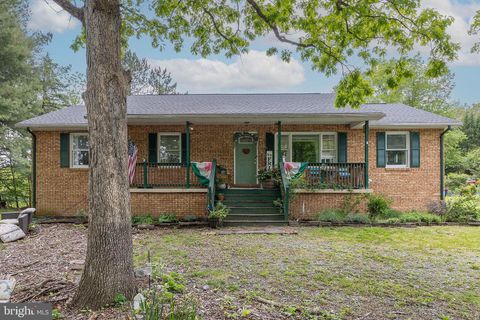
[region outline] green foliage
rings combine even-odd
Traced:
[[[134,95],[147,94],[177,94],[176,89],[177,83],[173,81],[171,74],[166,71],[168,70],[157,67],[152,67],[145,58],[141,59],[133,52],[131,50],[127,50],[124,55],[122,60],[122,64],[125,69],[130,71],[132,78],[130,89],[130,94]]]
[[[63,318],[63,316],[59,310],[57,309],[52,309],[52,318],[53,320],[57,320]]]
[[[388,199],[383,196],[379,194],[370,194],[369,193],[367,206],[369,217],[374,223],[378,218],[387,216],[391,211],[391,208],[390,208],[392,201],[391,199]]]
[[[174,272],[172,272],[162,275],[161,279],[164,287],[166,291],[173,293],[180,293],[184,291],[185,289],[184,280],[178,273]]]
[[[413,212],[408,212],[400,215],[400,216],[387,219],[387,223],[425,223],[429,224],[434,223],[438,223],[442,222],[442,220],[440,216],[429,213],[420,212],[412,211]]]
[[[405,60],[416,45],[430,48],[431,57],[427,62],[426,76],[439,77],[447,72],[446,63],[456,59],[459,45],[453,42],[446,30],[453,23],[453,18],[447,17],[430,8],[422,9],[419,1],[413,0],[398,2],[387,1],[375,5],[367,1],[346,2],[333,0],[321,1],[301,1],[285,0],[271,2],[255,0],[222,2],[189,0],[183,1],[172,0],[149,2],[150,8],[149,14],[143,14],[144,0],[122,2],[123,18],[121,41],[126,48],[130,37],[148,36],[152,41],[152,47],[163,49],[169,41],[176,51],[181,51],[187,42],[192,53],[205,57],[212,54],[224,54],[229,57],[247,52],[254,40],[273,33],[279,42],[289,43],[291,47],[285,49],[271,48],[267,51],[268,55],[279,55],[282,60],[289,62],[294,49],[301,60],[310,62],[313,70],[319,71],[329,76],[341,72],[342,78],[338,87],[336,105],[358,107],[373,90],[369,82],[364,79],[360,70],[352,65],[353,60],[369,73],[386,54],[388,50],[394,50],[393,55],[400,61]],[[406,75],[404,64],[399,63],[390,81],[392,86],[401,81]],[[85,39],[84,31],[74,43],[75,48],[79,47]],[[290,37],[291,33],[302,34],[300,38]]]
[[[78,103],[83,83],[83,78],[80,74],[72,72],[70,66],[61,66],[55,63],[49,56],[43,52],[43,46],[53,38],[50,34],[35,33],[31,34],[26,27],[29,16],[28,2],[23,0],[6,0],[0,2],[0,141],[0,201],[6,201],[8,206],[15,207],[30,206],[32,201],[30,197],[31,189],[30,183],[31,173],[31,137],[27,131],[18,129],[13,125],[19,121],[51,111],[55,110],[73,103]]]
[[[132,223],[133,225],[148,224],[154,224],[155,219],[149,214],[148,215],[144,215],[132,216]]]
[[[333,209],[325,209],[316,215],[316,219],[314,220],[328,222],[340,223],[344,222],[345,217],[346,219],[346,214],[343,212],[339,210]]]
[[[370,224],[371,222],[370,218],[365,214],[351,214],[353,213],[349,214],[345,217],[344,222],[348,223],[363,224]]]
[[[208,216],[210,220],[211,219],[214,219],[220,221],[224,220],[228,215],[230,213],[230,209],[225,205],[221,202],[218,202],[215,207],[214,210],[210,211]]]
[[[446,186],[449,191],[453,192],[457,192],[466,185],[467,180],[469,177],[469,175],[461,173],[452,173],[454,172],[447,174],[446,179]]]
[[[158,221],[160,223],[169,223],[178,222],[178,220],[175,214],[163,214],[159,216]]]
[[[277,169],[279,168],[267,169],[265,168],[258,171],[257,177],[259,181],[260,182],[264,182],[268,180],[273,179],[276,184],[279,184],[281,180],[281,175],[279,170]]]
[[[480,221],[480,195],[478,195],[476,187],[472,185],[473,186],[468,186],[461,190],[460,195],[456,196],[447,197],[446,201],[447,203],[447,213],[446,217],[447,221],[461,222],[476,221]]]
[[[464,151],[462,147],[467,138],[466,134],[460,129],[454,129],[445,134],[444,138],[445,152],[445,171],[447,174],[452,172],[456,172],[460,173],[465,171],[465,155]]]
[[[474,148],[480,147],[480,113],[472,111],[473,110],[468,110],[465,114],[463,120],[462,131],[466,134],[466,138],[463,142],[463,148],[468,151]]]
[[[413,107],[435,113],[448,116],[453,116],[454,107],[450,104],[450,96],[454,86],[454,74],[447,70],[444,74],[437,78],[433,78],[427,74],[429,66],[425,64],[420,55],[417,55],[413,58],[398,61],[394,60],[381,61],[373,70],[369,78],[375,90],[375,95],[369,100],[373,102],[379,102],[396,103],[401,102]],[[396,79],[398,73],[402,74],[402,78],[397,83]]]
[[[118,307],[122,306],[128,301],[124,294],[117,294],[114,298],[114,304],[117,308]]]
[[[169,292],[158,292],[153,290],[144,292],[145,298],[140,305],[140,310],[134,313],[132,318],[135,319],[141,315],[143,320],[194,320],[199,319],[197,316],[197,310],[196,303],[192,300],[188,299],[184,300],[180,300]]]
[[[344,212],[341,210],[329,209],[325,209],[316,215],[316,221],[328,222],[339,223],[348,223],[365,224],[369,224],[372,222],[366,214],[348,213]]]
[[[478,35],[480,32],[480,10],[478,10],[475,15],[473,19],[472,23],[470,27],[469,34],[472,35]],[[471,52],[474,53],[480,53],[480,41],[477,41],[473,46],[471,49]]]

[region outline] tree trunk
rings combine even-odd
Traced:
[[[95,310],[113,301],[116,294],[122,294],[131,299],[136,292],[133,265],[133,249],[131,232],[130,199],[127,171],[127,142],[126,99],[130,76],[122,69],[120,51],[120,32],[121,20],[119,0],[87,0],[84,11],[86,35],[87,75],[87,89],[84,95],[87,111],[90,149],[89,190],[89,219],[87,251],[84,270],[76,293],[72,302],[75,307],[87,307]]]

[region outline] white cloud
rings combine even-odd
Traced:
[[[30,29],[44,31],[60,33],[75,28],[79,25],[79,22],[55,3],[50,0],[35,0],[32,5],[31,8],[32,15],[28,25]]]
[[[180,91],[199,92],[219,92],[248,90],[267,91],[273,91],[301,84],[305,80],[303,66],[296,60],[292,58],[288,64],[277,57],[268,57],[264,52],[252,50],[247,54],[242,55],[229,64],[218,60],[202,59],[193,60],[187,59],[149,60],[152,65],[164,68],[171,72],[174,79],[178,84]]]
[[[449,28],[448,31],[454,42],[460,43],[461,48],[458,54],[458,60],[453,64],[459,66],[469,66],[480,65],[480,54],[473,54],[469,52],[474,43],[479,40],[478,36],[469,36],[468,31],[474,15],[477,10],[480,10],[480,1],[468,2],[461,2],[454,0],[425,0],[422,7],[428,7],[433,8],[442,14],[453,17],[455,20]]]

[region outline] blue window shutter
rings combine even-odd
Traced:
[[[70,134],[68,133],[60,133],[60,167],[65,168],[71,167],[70,166]]]
[[[338,149],[337,153],[338,153],[337,159],[339,163],[347,163],[347,133],[345,132],[339,132],[337,137],[338,141]]]
[[[151,163],[157,163],[157,133],[149,133],[148,138],[148,162]]]
[[[386,153],[385,142],[386,144],[385,136],[385,132],[377,132],[376,137],[376,153],[377,167],[385,167],[386,165]]]
[[[272,133],[267,131],[265,140],[266,146],[266,151],[272,151],[272,164],[274,167],[275,163],[275,156],[274,152],[275,144],[275,135]]]
[[[419,132],[410,132],[410,167],[416,168],[420,167],[420,136]]]

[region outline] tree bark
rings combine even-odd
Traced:
[[[122,294],[131,300],[136,292],[133,265],[133,249],[131,232],[130,199],[127,171],[127,142],[126,97],[131,77],[122,69],[120,52],[121,48],[120,35],[121,18],[119,0],[87,0],[83,14],[86,33],[87,89],[84,95],[87,111],[89,138],[90,163],[89,176],[89,219],[87,251],[84,270],[76,293],[72,302],[75,307],[97,309],[113,301],[117,294]]]

